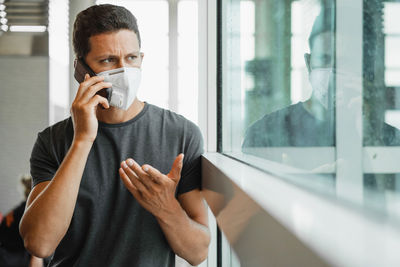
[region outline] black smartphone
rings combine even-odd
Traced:
[[[74,63],[74,69],[75,67],[74,76],[78,83],[82,83],[84,80],[85,75],[89,73],[90,77],[95,76],[96,76],[95,72],[81,59],[76,59]],[[110,103],[111,93],[111,88],[105,88],[97,92],[100,96],[105,97]]]

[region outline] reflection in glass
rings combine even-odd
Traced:
[[[334,146],[335,142],[334,133],[334,107],[333,103],[334,95],[334,19],[335,11],[332,4],[324,6],[318,4],[319,14],[313,23],[308,39],[310,52],[302,51],[303,57],[301,66],[298,61],[299,47],[304,48],[305,36],[300,34],[304,32],[300,24],[293,28],[296,32],[295,37],[291,40],[293,55],[296,65],[291,67],[298,77],[303,67],[303,77],[294,78],[292,82],[299,82],[306,74],[312,89],[312,94],[307,100],[298,102],[276,110],[270,110],[260,119],[252,123],[247,130],[243,143],[243,151],[252,153],[250,147],[269,147],[292,146],[298,147],[311,146]],[[282,46],[280,42],[274,43],[267,43],[265,49],[274,50],[271,56],[262,59],[258,58],[247,62],[247,72],[254,77],[256,86],[253,90],[263,94],[267,98],[280,99],[281,107],[290,102],[291,92],[302,92],[302,83],[289,84],[286,80],[285,84],[280,82],[282,76],[287,79],[291,72],[289,68],[291,59],[286,46]],[[293,11],[302,12],[302,7],[299,3],[306,5],[311,1],[297,1]],[[274,33],[279,40],[280,32]],[[247,98],[251,99],[251,94],[247,94]],[[299,17],[299,12],[292,17]]]
[[[393,194],[398,194],[400,187],[400,168],[395,159],[400,155],[400,45],[400,1],[369,0],[340,2],[332,0],[307,0],[287,1],[269,0],[253,1],[225,0],[223,5],[222,46],[223,123],[222,136],[222,152],[301,184],[320,189],[321,184],[325,185],[324,193],[329,192],[335,197],[350,199],[369,206],[377,206],[382,211],[389,210],[389,199],[394,200]]]

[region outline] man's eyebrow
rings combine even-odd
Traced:
[[[112,54],[104,54],[100,55],[94,58],[97,60],[107,58],[118,58],[119,56]],[[134,51],[126,54],[128,55],[126,56],[136,55],[140,54],[140,51]]]
[[[117,57],[115,55],[109,54],[103,54],[94,58],[97,59],[95,60],[101,59],[113,57]]]
[[[134,51],[127,54],[128,55],[136,55],[140,54],[140,51]]]

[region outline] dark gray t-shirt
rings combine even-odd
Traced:
[[[107,124],[99,122],[98,134],[89,154],[81,182],[77,201],[70,227],[55,252],[49,266],[174,266],[175,256],[154,216],[143,208],[125,187],[119,176],[118,170],[121,162],[129,157],[134,159],[139,165],[149,164],[163,173],[168,173],[176,156],[180,153],[185,153],[181,178],[177,190],[178,195],[201,187],[201,174],[200,157],[203,152],[203,142],[199,128],[182,116],[146,103],[144,109],[132,120],[118,124]],[[73,136],[73,126],[71,117],[46,129],[39,134],[31,155],[31,172],[34,186],[41,182],[51,180],[66,154],[72,142]]]
[[[293,146],[297,147],[318,146],[333,146],[335,141],[334,132],[334,124],[332,121],[324,120],[319,120],[306,110],[302,101],[286,107],[266,115],[252,124],[247,130],[243,143],[242,148],[245,153],[247,153],[246,148],[257,147],[270,147]]]

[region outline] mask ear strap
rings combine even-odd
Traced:
[[[304,58],[308,72],[309,73],[311,73],[311,68],[310,64],[311,54],[307,53],[305,53],[304,56]]]

